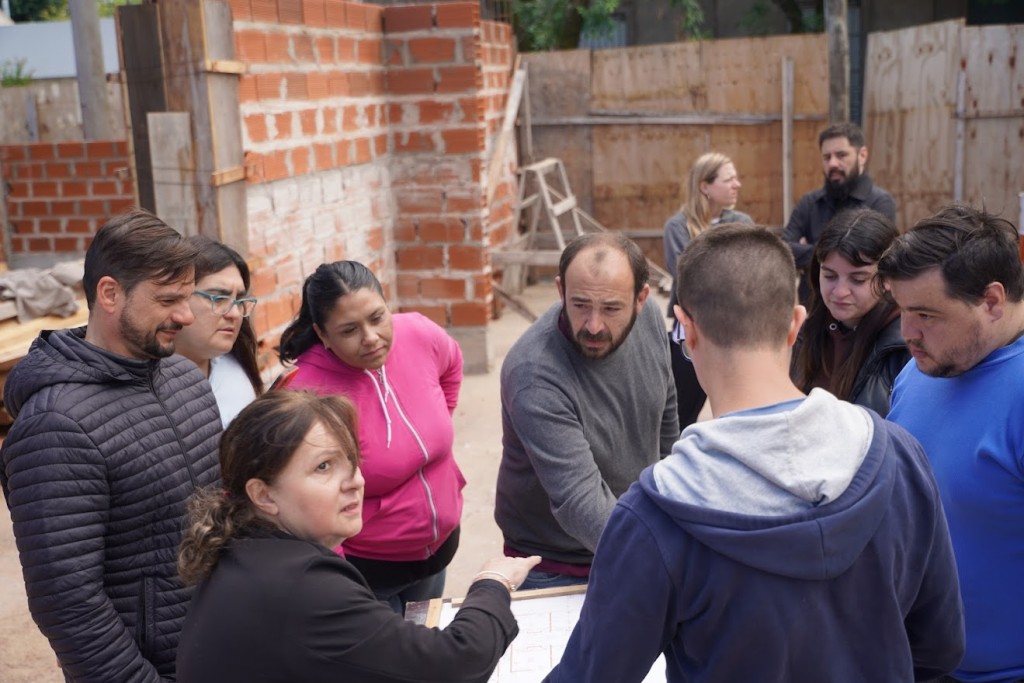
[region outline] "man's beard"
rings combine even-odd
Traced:
[[[595,335],[590,334],[582,327],[573,339],[574,345],[584,357],[595,360],[604,358],[610,355],[623,344],[629,335],[637,319],[638,313],[635,303],[632,314],[628,324],[617,339],[612,338],[611,333],[607,330]],[[582,342],[587,340],[611,342],[609,347],[603,351],[596,352],[584,346]]]
[[[136,326],[125,309],[119,319],[119,332],[126,343],[141,352],[147,358],[158,359],[171,356],[175,351],[174,343],[162,344],[157,339],[157,333],[161,331],[180,331],[184,325],[173,323],[163,323],[154,330],[148,332]]]
[[[859,160],[856,160],[849,173],[837,178],[831,178],[826,175],[824,188],[828,197],[837,203],[844,202],[849,196],[852,188],[859,178],[861,174],[861,170]]]

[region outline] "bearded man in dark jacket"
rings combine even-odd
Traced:
[[[127,683],[173,680],[176,648],[190,594],[177,577],[176,558],[186,500],[195,489],[218,481],[217,445],[222,424],[208,383],[195,365],[173,352],[176,333],[193,320],[188,301],[193,292],[195,251],[178,233],[151,214],[136,209],[103,225],[86,254],[83,283],[90,313],[86,328],[41,332],[27,355],[11,372],[4,389],[5,407],[16,419],[0,451],[0,482],[11,513],[31,614],[56,654],[66,680]]]

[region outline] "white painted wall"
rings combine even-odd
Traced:
[[[0,26],[0,64],[9,60],[26,59],[26,69],[34,79],[40,79],[76,77],[76,69],[71,25],[70,21],[22,23],[9,26]],[[119,67],[114,18],[100,18],[100,25],[105,73],[117,73]]]

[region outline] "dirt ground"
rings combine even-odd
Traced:
[[[466,376],[455,416],[455,455],[467,479],[460,546],[448,572],[445,596],[462,596],[470,580],[485,560],[501,553],[501,537],[493,518],[494,489],[501,452],[499,373],[502,360],[510,347],[530,323],[507,307],[502,318],[491,323],[490,336],[494,358],[491,371],[484,375]],[[19,563],[6,505],[0,505],[0,683],[64,683],[54,656],[29,616]],[[539,315],[558,299],[553,282],[544,281],[525,290],[519,299],[533,312]],[[648,305],[653,304],[664,310],[666,300],[658,294]]]

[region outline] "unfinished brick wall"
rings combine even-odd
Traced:
[[[132,184],[120,170],[129,168],[128,147],[125,141],[68,142],[0,145],[0,162],[8,189],[6,209],[10,231],[10,252],[7,259],[12,267],[48,266],[59,260],[83,256],[96,230],[112,216],[134,205]]]
[[[253,293],[260,298],[254,321],[268,363],[276,362],[271,351],[301,302],[301,282],[321,263],[345,259],[359,260],[378,273],[387,293],[393,291],[393,256],[389,243],[393,214],[387,165],[388,147],[384,66],[381,59],[381,9],[374,6],[321,0],[310,2],[232,1],[237,57],[250,66],[240,83],[240,111],[247,164],[251,166],[247,195],[248,207],[249,258],[253,273]]]
[[[503,153],[503,162],[491,202],[487,209],[487,223],[489,227],[489,244],[502,245],[515,238],[514,212],[518,189],[516,172],[517,164],[515,137],[511,136],[503,150],[494,151],[491,146],[496,144],[503,121],[516,49],[515,37],[510,24],[484,20],[481,24],[481,58],[484,81],[483,85],[484,117],[486,127],[488,147],[486,156],[489,161],[494,153]]]
[[[379,277],[394,309],[421,311],[448,329],[463,346],[468,370],[485,370],[490,358],[485,332],[491,309],[490,269],[487,250],[496,243],[485,201],[485,153],[496,110],[504,107],[501,62],[510,63],[510,33],[481,23],[476,3],[462,2],[384,8],[340,1],[233,0],[237,57],[250,65],[240,84],[243,143],[251,170],[248,189],[249,244],[255,294],[262,298],[254,320],[265,349],[270,350],[300,304],[302,280],[321,263],[346,258],[365,262]],[[509,227],[499,222],[498,235],[506,240]]]

